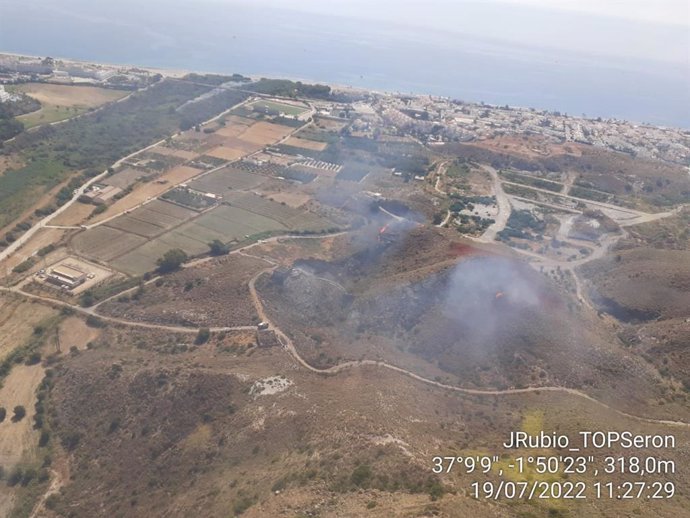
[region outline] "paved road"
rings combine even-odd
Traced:
[[[538,192],[570,200],[576,202],[580,202],[589,205],[617,211],[618,212],[632,215],[633,217],[618,224],[627,226],[638,224],[647,221],[653,221],[674,214],[677,209],[671,211],[659,213],[648,213],[630,208],[603,202],[594,201],[565,194],[559,193],[540,188],[503,180],[503,183],[510,185],[526,188]]]
[[[107,169],[89,180],[76,190],[71,199],[61,206],[54,212],[46,216],[35,224],[28,230],[20,236],[9,246],[0,253],[0,261],[4,260],[31,239],[35,233],[39,231],[46,226],[53,219],[60,214],[68,209],[90,186],[99,181],[109,173]],[[142,152],[152,148],[164,142],[165,138],[145,148],[136,151],[117,161],[112,167],[116,167],[126,160]]]

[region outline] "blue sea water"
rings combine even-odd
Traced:
[[[690,128],[690,72],[685,66],[658,61],[615,58],[526,45],[444,31],[425,30],[406,24],[306,13],[288,9],[269,9],[252,3],[131,1],[89,2],[82,0],[0,0],[0,51],[73,58],[91,61],[213,72],[297,78],[397,92],[427,93],[471,101],[542,108],[580,115],[611,117]]]

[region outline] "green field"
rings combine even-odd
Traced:
[[[276,221],[236,207],[220,206],[194,220],[182,225],[174,230],[148,242],[144,243],[121,256],[112,262],[113,266],[119,270],[134,275],[139,275],[155,269],[157,260],[167,251],[173,248],[181,248],[190,256],[206,253],[209,249],[208,244],[216,238],[224,242],[241,241],[250,236],[269,231],[288,231],[287,227]]]
[[[146,242],[137,241],[137,248],[131,247],[132,239],[124,236],[141,239],[130,234],[115,236],[102,229],[89,240],[94,241],[89,248],[94,254],[102,258],[113,253],[113,248],[119,249],[122,254],[112,261],[112,265],[119,270],[132,275],[139,275],[155,269],[157,260],[168,250],[175,248],[181,248],[190,256],[206,253],[209,249],[208,244],[216,238],[226,243],[235,241],[240,242],[268,232],[288,233],[292,231],[324,231],[333,226],[330,222],[313,214],[295,209],[252,195],[242,196],[242,204],[248,207],[222,205],[156,238]],[[105,233],[121,243],[109,243],[100,233]],[[93,252],[98,246],[102,247],[101,251]],[[126,220],[120,228],[132,221]],[[132,226],[134,232],[143,233]],[[88,232],[105,228],[99,227]]]
[[[89,108],[82,106],[69,107],[52,105],[47,105],[36,111],[17,117],[24,125],[25,129],[29,129],[36,126],[65,120],[82,114],[87,112]]]
[[[248,105],[256,111],[266,111],[282,113],[287,115],[298,116],[308,111],[306,107],[302,107],[298,106],[271,101],[267,101],[261,100]]]

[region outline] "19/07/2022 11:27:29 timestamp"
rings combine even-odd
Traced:
[[[463,473],[498,477],[496,480],[472,481],[469,490],[471,496],[477,499],[506,500],[560,499],[615,499],[620,500],[637,499],[660,500],[673,498],[676,494],[676,484],[667,478],[676,474],[676,462],[663,457],[663,450],[675,448],[676,443],[674,435],[656,436],[635,435],[629,432],[579,432],[579,445],[565,435],[541,433],[531,436],[523,432],[512,432],[508,440],[501,444],[507,450],[500,455],[438,456],[432,458],[432,472],[439,475],[457,470]],[[638,455],[622,455],[619,450],[638,449]],[[514,455],[508,452],[525,452],[525,455]],[[554,477],[562,477],[569,480],[558,480]],[[556,453],[564,450],[569,453],[563,454]],[[530,454],[537,450],[539,454]]]

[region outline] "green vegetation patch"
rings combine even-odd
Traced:
[[[216,204],[215,200],[207,196],[186,188],[176,188],[164,194],[161,198],[168,201],[196,210],[202,210],[210,207]]]
[[[295,82],[289,80],[279,79],[269,79],[263,78],[256,82],[244,87],[248,90],[263,94],[286,97],[308,97],[322,99],[329,98],[331,94],[331,88],[326,85],[305,84],[299,81]]]

